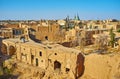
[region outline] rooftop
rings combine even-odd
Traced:
[[[60,50],[61,53],[63,52],[63,53],[76,53],[77,54],[80,53],[81,51],[72,48],[68,48],[58,44],[54,44],[54,43],[46,43],[47,44],[37,43],[31,40],[27,41],[24,43],[23,42],[22,43],[20,39],[5,39],[3,40],[4,42],[8,42],[8,43],[15,43],[15,44],[18,43],[24,46],[25,45],[25,46],[33,47],[34,46],[35,48],[41,48],[42,47],[42,48],[46,48],[46,49],[55,50],[57,51]],[[61,51],[62,51],[62,52]]]

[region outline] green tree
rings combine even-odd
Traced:
[[[110,34],[110,43],[111,47],[114,47],[115,41],[115,33],[113,33],[113,28],[111,28],[110,31],[109,36]]]
[[[120,33],[120,29],[119,29],[116,31]]]

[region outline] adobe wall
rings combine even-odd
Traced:
[[[10,44],[14,43],[16,48],[17,48],[16,52],[16,56],[17,60],[18,60],[27,64],[37,67],[39,67],[46,70],[46,72],[49,71],[56,73],[63,74],[61,75],[65,74],[69,74],[67,73],[74,75],[74,77],[79,77],[83,74],[84,68],[84,56],[81,54],[80,56],[80,51],[76,50],[77,49],[67,48],[57,44],[49,45],[45,45],[32,42],[27,42],[23,43],[19,42],[15,42],[11,41],[8,40],[3,42],[5,43],[5,42]],[[11,43],[9,42],[13,42]],[[80,58],[82,59],[79,59]]]
[[[41,26],[37,27],[36,36],[35,34],[36,38],[37,39],[42,40],[46,40],[46,39],[50,41],[54,41],[55,37],[56,36],[58,31],[59,31],[59,25],[51,25],[49,26]]]

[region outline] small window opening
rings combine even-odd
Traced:
[[[48,36],[45,36],[45,39],[48,40]]]
[[[57,55],[57,53],[54,54]]]
[[[69,72],[71,70],[68,68],[66,68],[66,72]]]
[[[42,56],[42,52],[40,50],[39,55],[40,56]]]

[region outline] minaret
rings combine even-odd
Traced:
[[[76,16],[75,14],[74,20],[74,24],[75,28],[77,27],[78,29],[79,23],[79,19],[80,21],[79,17],[78,12]]]
[[[74,19],[75,21],[79,21],[80,19],[78,14],[76,15],[75,15]]]
[[[69,27],[69,16],[67,16],[66,19],[66,26],[65,27],[67,31]]]
[[[77,14],[77,20],[80,20],[78,13]]]
[[[74,17],[74,20],[76,20],[76,14]]]

